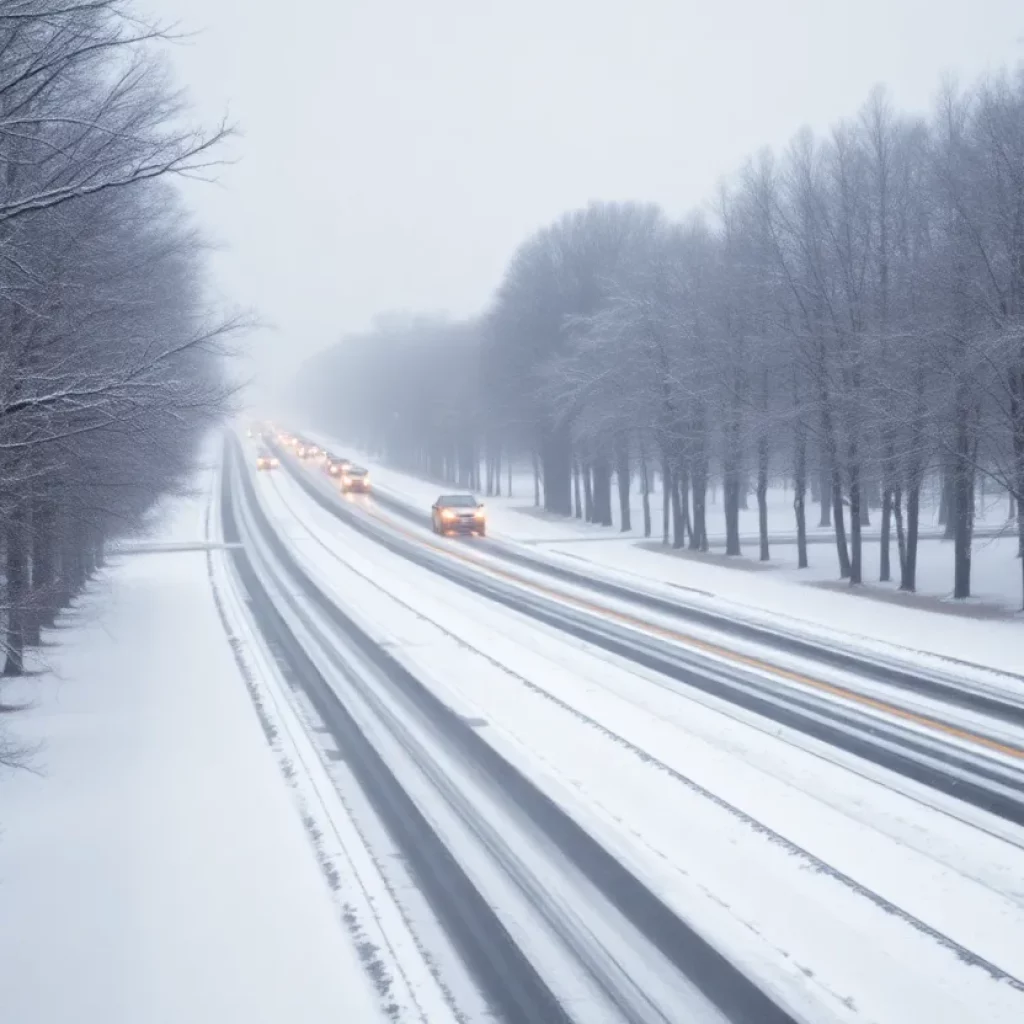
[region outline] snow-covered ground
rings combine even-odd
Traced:
[[[965,1020],[978,1011],[988,1019],[1015,1020],[1023,1005],[1016,990],[988,981],[917,930],[851,892],[820,866],[832,865],[902,910],[1020,975],[1024,962],[1010,964],[1024,926],[1016,877],[1019,849],[845,769],[716,708],[659,687],[635,670],[466,594],[341,526],[282,473],[259,479],[262,500],[310,574],[460,712],[488,724],[483,734],[574,814],[675,907],[791,1005],[818,1004],[821,1020]]]
[[[178,551],[120,556],[93,586],[44,647],[40,674],[2,687],[5,701],[30,700],[33,706],[2,723],[15,739],[38,748],[31,760],[37,770],[0,773],[0,988],[3,1020],[19,1024],[194,1024],[379,1021],[378,998],[358,960],[293,799],[264,735],[213,601],[205,553]],[[175,502],[155,539],[181,543],[204,539],[205,500]]]
[[[532,553],[596,572],[613,572],[640,585],[649,584],[700,591],[735,608],[737,614],[777,621],[855,643],[880,641],[893,647],[979,664],[1004,672],[1019,674],[1024,666],[1024,629],[1009,609],[1019,604],[1020,561],[1013,557],[1013,540],[979,538],[975,543],[975,591],[1003,604],[1007,612],[994,619],[975,606],[936,600],[948,595],[950,544],[937,539],[922,541],[918,560],[923,593],[936,598],[915,604],[895,599],[866,600],[863,592],[825,583],[837,580],[835,551],[831,544],[815,544],[810,551],[812,570],[795,569],[795,545],[774,545],[772,564],[766,569],[752,559],[732,561],[672,555],[657,544],[638,542],[636,537],[580,523],[534,514],[531,494],[519,499],[488,499],[488,530],[495,538],[528,546]],[[363,459],[371,468],[375,488],[425,512],[443,489],[438,485]],[[878,543],[865,543],[865,573],[877,565]],[[341,451],[349,451],[343,444],[315,432],[311,435]],[[756,547],[746,549],[756,559]]]

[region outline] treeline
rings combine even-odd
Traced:
[[[23,672],[25,646],[39,643],[40,629],[52,623],[102,560],[106,541],[137,528],[161,494],[179,485],[194,461],[198,441],[227,396],[219,342],[231,325],[210,319],[203,291],[202,248],[167,177],[208,167],[224,129],[206,132],[185,126],[184,112],[151,48],[160,31],[143,23],[120,0],[6,0],[0,7],[0,532],[1,658],[6,676]]]
[[[833,527],[841,575],[856,584],[869,574],[915,590],[922,488],[927,480],[940,479],[945,519],[954,542],[954,595],[969,597],[976,490],[1003,491],[1019,537],[1024,532],[1024,73],[989,78],[970,90],[945,89],[928,118],[900,114],[878,89],[859,113],[820,138],[804,130],[781,154],[761,152],[721,189],[705,211],[676,224],[651,204],[591,204],[538,231],[518,249],[486,314],[468,323],[384,322],[368,334],[345,341],[304,368],[299,390],[332,425],[401,466],[479,485],[479,459],[493,487],[502,457],[535,457],[547,510],[612,523],[613,484],[618,487],[623,529],[628,527],[630,478],[647,481],[655,468],[665,481],[672,543],[708,549],[708,489],[720,486],[728,554],[740,554],[739,509],[749,491],[757,497],[761,558],[768,559],[767,495],[770,482],[788,482],[801,567],[807,564],[808,492],[821,497],[820,522]],[[882,546],[879,565],[865,566],[861,538],[869,506],[876,506]]]

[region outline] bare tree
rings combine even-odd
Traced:
[[[224,341],[239,322],[211,317],[202,291],[202,247],[173,192],[159,179],[208,168],[225,130],[182,129],[183,108],[145,46],[161,33],[136,21],[120,0],[75,1],[14,0],[0,8],[0,519],[6,568],[5,675],[22,672],[25,646],[34,642],[100,564],[106,539],[135,529],[161,494],[179,484],[190,469],[200,435],[223,410],[230,391],[223,372]]]
[[[617,480],[620,526],[630,528],[632,480],[639,469],[645,536],[651,532],[650,496],[656,470],[662,484],[663,540],[701,552],[709,547],[706,494],[721,484],[726,553],[742,553],[741,512],[751,480],[756,498],[760,558],[770,558],[768,496],[773,482],[791,484],[799,566],[808,565],[807,497],[821,501],[820,528],[832,531],[840,577],[858,585],[873,573],[864,562],[864,533],[878,509],[880,581],[892,579],[894,540],[902,591],[916,590],[921,508],[939,478],[953,547],[953,594],[969,596],[977,481],[992,481],[1010,500],[1022,553],[1024,544],[1024,75],[993,77],[971,90],[944,89],[931,121],[898,113],[883,88],[874,91],[858,114],[819,139],[803,130],[780,156],[765,152],[720,189],[709,215],[671,224],[653,207],[632,203],[590,205],[536,232],[516,251],[483,324],[372,330],[314,363],[302,380],[328,414],[331,375],[349,374],[360,382],[345,428],[401,465],[454,479],[464,478],[439,406],[459,410],[459,426],[473,434],[474,466],[484,452],[489,491],[498,490],[501,461],[528,457],[535,468],[535,496],[549,512],[612,523],[612,480]],[[457,341],[461,327],[478,340],[467,348]]]

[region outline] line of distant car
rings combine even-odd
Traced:
[[[370,493],[370,478],[368,470],[355,464],[349,459],[331,452],[316,443],[297,435],[281,432],[276,435],[279,443],[292,449],[297,458],[304,460],[314,460],[320,463],[327,474],[338,481],[342,493]]]
[[[264,424],[253,424],[248,430],[248,437],[266,440],[267,436],[275,437],[282,446],[290,448],[300,460],[321,460],[324,471],[338,482],[342,493],[370,493],[370,478],[368,470],[298,435],[277,430]],[[431,509],[431,521],[433,532],[440,535],[452,534],[486,536],[486,515],[484,505],[473,494],[446,494],[438,497]],[[261,448],[258,453],[256,463],[258,470],[271,470],[279,467],[279,460],[269,449]]]

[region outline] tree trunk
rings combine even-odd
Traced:
[[[652,530],[650,500],[650,482],[646,451],[642,446],[640,452],[640,459],[644,537],[650,538]]]
[[[534,486],[534,507],[540,507],[541,503],[541,492],[540,494],[541,478],[540,469],[538,457],[536,451],[532,451],[532,462]]]
[[[901,577],[900,590],[911,593],[916,592],[916,572],[918,545],[920,496],[921,480],[912,480],[909,488],[907,498],[907,520],[906,557]]]
[[[677,480],[681,518],[681,531],[683,543],[688,539],[692,539],[692,522],[690,514],[690,474],[688,462],[681,460],[677,475]]]
[[[1009,512],[1011,521],[1016,518],[1018,539],[1017,556],[1021,561],[1022,609],[1024,609],[1024,511],[1018,498],[1024,496],[1024,346],[1022,346],[1017,372],[1012,376],[1011,401],[1012,443],[1014,462],[1013,484],[1017,491],[1010,490]]]
[[[1021,563],[1022,585],[1022,610],[1024,610],[1024,513],[1018,516],[1017,524],[1018,546],[1018,552],[1017,556]]]
[[[757,497],[760,553],[760,561],[766,561],[770,559],[768,536],[767,490],[768,482],[768,447],[767,438],[762,429],[758,444],[758,464],[756,493]]]
[[[694,465],[692,479],[693,501],[693,519],[691,529],[690,549],[706,552],[708,548],[706,502],[708,469],[706,457],[699,453]]]
[[[28,618],[28,576],[27,535],[23,500],[17,499],[8,517],[5,535],[6,569],[6,596],[8,607],[8,618],[6,636],[6,657],[2,675],[10,677],[23,675],[24,669],[25,632]]]
[[[795,447],[794,498],[794,508],[796,523],[798,555],[798,568],[808,568],[805,497],[807,489],[807,460],[806,429],[802,419],[798,419],[796,427]]]
[[[574,514],[577,519],[583,519],[583,510],[581,494],[581,472],[580,465],[578,460],[574,460],[573,469]]]
[[[685,544],[687,532],[687,485],[683,471],[679,470],[674,476],[671,492],[672,506],[673,529],[672,548],[681,549]]]
[[[860,471],[860,467],[855,450],[851,455],[851,459],[849,471],[850,485],[849,491],[851,542],[850,551],[850,571],[849,578],[851,585],[861,584],[862,580],[862,537],[861,533],[862,519],[862,501]]]
[[[624,441],[620,441],[616,454],[616,472],[620,512],[620,532],[627,532],[631,530],[630,488],[630,473],[629,450],[627,445]]]
[[[68,586],[69,598],[78,595],[84,588],[86,580],[86,572],[82,550],[79,543],[79,531],[73,522],[68,524],[62,555],[62,565],[67,567],[66,578]]]
[[[92,578],[96,570],[95,555],[96,550],[92,528],[82,522],[78,527],[76,544],[79,551],[85,578],[83,583]]]
[[[846,535],[843,503],[842,482],[839,464],[839,450],[832,413],[831,399],[827,388],[823,382],[826,378],[822,375],[819,385],[821,392],[820,402],[821,406],[823,450],[826,457],[829,471],[829,493],[831,500],[836,545],[841,579],[850,579],[851,567]]]
[[[611,466],[608,457],[602,454],[594,462],[594,491],[595,519],[598,524],[604,526],[613,526],[611,491]]]
[[[897,548],[901,579],[905,573],[907,552],[906,537],[902,508],[902,488],[897,484],[891,493],[890,506],[892,518],[895,525]]]
[[[591,468],[589,462],[583,465],[581,470],[583,479],[584,489],[584,515],[585,521],[589,523],[594,521],[594,501]]]
[[[667,455],[662,455],[662,478],[663,532],[662,543],[668,546],[670,537],[670,511],[671,493],[673,489],[672,477]]]
[[[727,452],[724,468],[723,499],[726,533],[726,556],[737,556],[741,554],[739,527],[740,488],[741,484],[739,468],[734,453]]]
[[[955,472],[949,464],[948,456],[943,459],[941,470],[941,491],[938,523],[945,527],[944,534],[944,539],[954,539],[955,533],[954,488],[953,484]]]
[[[971,590],[971,563],[974,505],[974,485],[970,446],[969,425],[965,422],[957,424],[957,461],[954,467],[952,495],[952,522],[954,533],[954,599],[969,598]]]
[[[891,581],[890,548],[891,525],[893,506],[893,493],[889,486],[885,486],[882,497],[882,503],[880,533],[880,553],[879,576],[880,582],[887,582]]]
[[[909,441],[910,458],[905,464],[905,478],[907,486],[906,507],[906,532],[905,553],[901,551],[901,569],[900,590],[912,593],[916,591],[916,572],[919,534],[920,496],[927,468],[927,456],[925,451],[926,421],[925,381],[923,373],[916,377],[914,413],[911,423],[911,433]],[[899,495],[897,491],[897,510],[899,507]]]
[[[545,510],[568,517],[572,515],[571,500],[571,483],[572,449],[568,426],[560,426],[548,433],[542,453]]]
[[[56,583],[55,516],[51,503],[40,499],[35,505],[32,518],[31,557],[31,615],[26,626],[26,644],[37,645],[41,642],[41,628],[53,626],[58,610],[58,597]]]
[[[851,574],[850,556],[847,543],[842,495],[842,484],[838,467],[833,467],[831,474],[831,483],[832,511],[835,529],[835,538],[839,563],[840,575],[841,579],[849,579]]]

